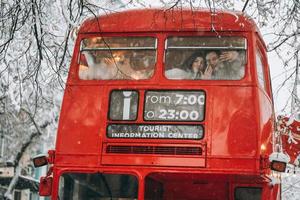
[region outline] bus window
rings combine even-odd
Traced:
[[[65,173],[60,177],[59,184],[59,200],[74,200],[72,199],[80,200],[108,200],[106,199],[115,200],[137,200],[138,196],[138,182],[137,178],[132,175],[120,174],[103,174],[99,173],[95,174],[77,173]]]
[[[156,60],[156,39],[151,37],[94,37],[81,40],[81,49],[79,59],[79,78],[83,80],[120,80],[124,79],[128,80],[133,79],[133,80],[148,79],[152,77]]]
[[[181,79],[194,80],[202,79],[211,80],[239,80],[243,78],[245,74],[246,52],[246,42],[245,38],[237,37],[171,37],[167,39],[166,49],[165,76],[169,79],[176,79],[183,80]]]
[[[250,187],[238,187],[236,188],[235,189],[235,195],[234,199],[237,200],[261,200],[262,194],[262,188]]]
[[[265,90],[266,88],[266,86],[264,72],[262,58],[259,52],[256,52],[256,66],[258,81],[261,87]]]
[[[145,200],[163,200],[163,183],[151,178],[151,177],[147,176],[145,180]]]

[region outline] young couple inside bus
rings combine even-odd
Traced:
[[[204,50],[202,51],[196,51],[185,61],[181,67],[177,67],[166,70],[165,74],[167,78],[172,79],[192,79],[194,80],[198,79],[215,80],[237,80],[241,79],[244,75],[244,68],[243,68],[245,57],[243,54],[235,50]]]

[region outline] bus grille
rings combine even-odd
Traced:
[[[202,155],[202,148],[200,147],[182,147],[162,146],[135,146],[115,145],[108,145],[106,149],[106,153],[110,153],[127,154],[149,154],[168,155]]]

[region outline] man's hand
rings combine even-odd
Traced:
[[[238,59],[239,53],[236,51],[225,51],[223,52],[222,52],[219,59],[223,62],[224,61],[232,62]]]

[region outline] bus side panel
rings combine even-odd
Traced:
[[[103,114],[103,109],[101,113],[101,109],[102,101],[104,94],[101,94],[100,86],[73,86],[68,86],[65,92],[64,101],[61,113],[57,139],[56,150],[57,154],[88,154],[95,153],[99,154],[101,150],[100,145],[99,137],[101,129],[101,124],[105,121],[101,119],[101,114]]]
[[[270,99],[261,89],[257,89],[258,91],[259,106],[261,119],[260,133],[259,138],[260,136],[261,145],[264,145],[266,148],[266,152],[261,152],[262,154],[264,153],[268,153],[269,155],[272,151],[272,134],[274,130],[274,120],[273,115],[272,104]]]
[[[255,157],[257,150],[257,121],[255,104],[255,100],[252,87],[227,87],[218,87],[211,91],[210,90],[210,95],[214,96],[213,101],[213,106],[212,110],[213,120],[209,120],[212,124],[211,130],[212,139],[211,154],[213,156],[248,157]]]

